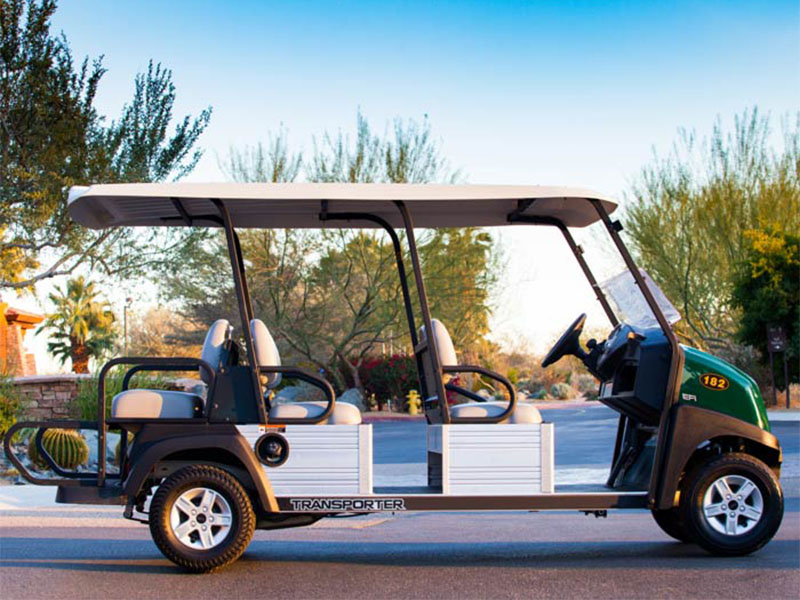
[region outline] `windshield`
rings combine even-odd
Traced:
[[[602,283],[601,287],[612,303],[619,319],[625,323],[643,329],[658,327],[658,323],[644,296],[638,288],[632,274],[628,269]],[[681,317],[677,310],[661,290],[644,270],[640,268],[640,272],[657,303],[667,320],[671,325],[679,321]]]

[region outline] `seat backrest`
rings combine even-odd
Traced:
[[[451,336],[442,322],[437,319],[432,319],[431,322],[434,342],[439,360],[441,366],[456,366],[459,364],[453,342]],[[420,340],[427,340],[424,324],[420,329]]]
[[[205,339],[201,354],[201,360],[210,364],[218,372],[220,368],[225,355],[225,344],[230,338],[232,328],[228,320],[224,319],[219,319],[211,325]],[[200,369],[200,375],[202,379],[206,384],[210,383],[207,373],[202,369]]]
[[[256,359],[258,366],[281,366],[281,362],[279,352],[274,340],[265,324],[259,319],[254,319],[250,321],[250,329],[253,340]],[[274,373],[266,375],[267,386],[270,390],[280,384],[281,378],[281,373]]]

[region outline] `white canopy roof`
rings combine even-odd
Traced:
[[[584,227],[600,219],[588,199],[600,200],[610,214],[617,206],[609,197],[581,188],[534,186],[487,185],[291,183],[270,184],[252,183],[171,183],[145,184],[108,184],[71,188],[67,207],[71,217],[80,224],[97,229],[118,226],[185,226],[175,200],[194,218],[218,214],[210,199],[221,199],[228,208],[234,227],[271,228],[300,228],[341,227],[341,220],[326,224],[320,220],[324,200],[329,212],[367,212],[384,218],[395,227],[402,227],[399,211],[391,202],[401,200],[406,203],[416,227],[508,226],[508,215],[523,206],[522,215],[556,219],[570,227]],[[358,222],[358,226],[369,227],[369,223]],[[210,224],[201,220],[194,224]]]

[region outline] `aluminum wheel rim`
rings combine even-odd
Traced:
[[[233,520],[231,508],[227,500],[217,491],[207,488],[198,487],[190,489],[182,493],[173,504],[170,513],[170,527],[176,538],[184,545],[190,548],[200,550],[210,550],[223,542],[230,532]]]
[[[727,475],[719,478],[710,485],[704,495],[703,502],[703,512],[706,522],[714,531],[727,536],[740,536],[749,532],[760,522],[764,509],[764,503],[761,491],[749,478],[739,475]]]

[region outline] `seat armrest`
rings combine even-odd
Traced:
[[[442,371],[445,373],[457,374],[462,373],[473,373],[482,375],[499,383],[505,387],[509,393],[509,404],[505,411],[499,415],[491,417],[451,417],[451,423],[499,423],[509,418],[515,409],[516,401],[516,393],[512,383],[505,377],[497,373],[479,366],[471,365],[455,365],[453,366],[442,366]],[[458,393],[463,389],[456,386],[452,386],[459,389],[452,389]],[[463,394],[466,396],[475,399],[469,394]],[[447,384],[449,390],[451,384]]]
[[[284,419],[278,422],[270,422],[270,424],[317,424],[326,420],[332,415],[335,405],[335,393],[332,387],[328,381],[310,372],[296,367],[288,366],[262,366],[258,367],[259,373],[271,374],[272,373],[279,373],[290,379],[296,379],[307,382],[322,391],[328,404],[323,413],[316,417],[290,418]]]

